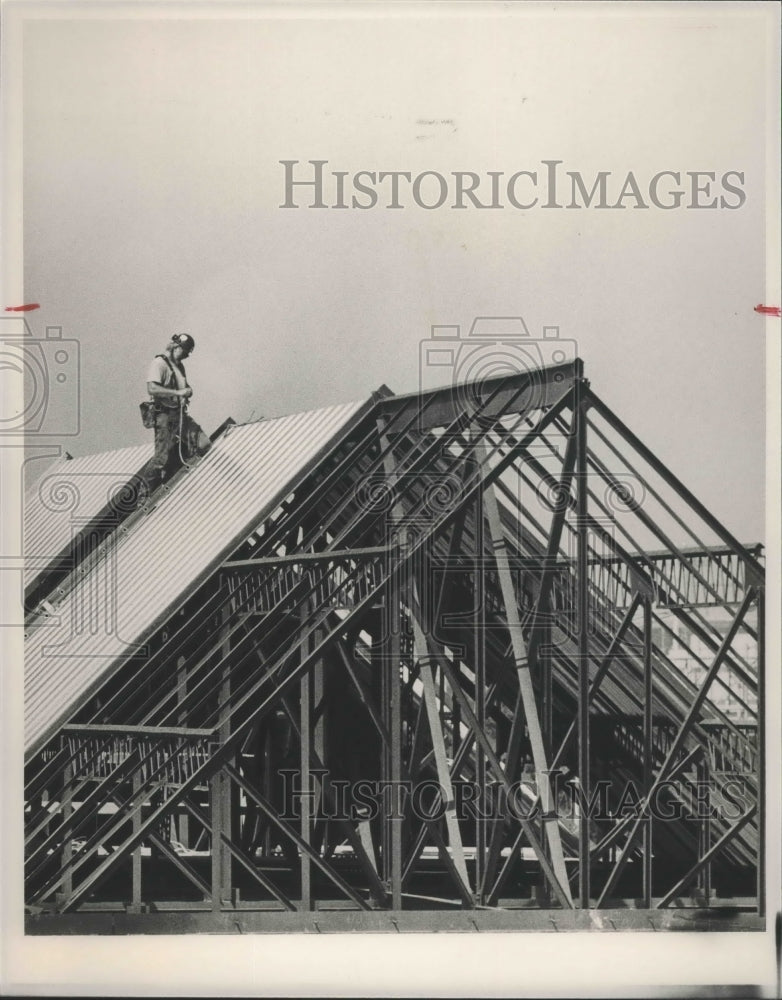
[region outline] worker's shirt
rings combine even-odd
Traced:
[[[188,385],[184,366],[173,361],[170,367],[162,357],[157,356],[152,359],[147,377],[147,382],[154,382],[166,388],[185,389]],[[179,406],[179,397],[163,397],[157,396],[155,401],[164,405]]]

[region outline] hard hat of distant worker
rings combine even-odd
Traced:
[[[194,340],[188,333],[184,333],[180,334],[175,334],[172,338],[182,349],[188,356],[193,350],[195,346]]]

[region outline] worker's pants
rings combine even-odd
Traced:
[[[182,413],[181,442],[181,457],[180,453],[180,411],[176,409],[165,409],[158,406],[155,413],[154,439],[155,447],[148,478],[148,487],[150,493],[174,474],[184,461],[205,453],[211,445],[210,441],[198,424],[186,412]]]

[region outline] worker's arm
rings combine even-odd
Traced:
[[[148,393],[153,397],[158,395],[182,397],[186,399],[192,397],[193,391],[189,386],[183,389],[177,389],[173,387],[167,388],[156,382],[148,381],[147,386]]]

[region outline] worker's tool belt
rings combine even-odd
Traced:
[[[171,411],[171,410],[178,411],[180,406],[181,397],[175,396],[168,396],[156,395],[152,404],[159,409]]]
[[[145,428],[151,428],[155,426],[155,405],[153,401],[149,400],[140,403],[140,410],[142,423]]]
[[[141,415],[142,423],[145,428],[155,428],[155,416],[158,411],[177,412],[180,407],[180,397],[164,397],[158,396],[153,400],[142,401],[139,405]]]

